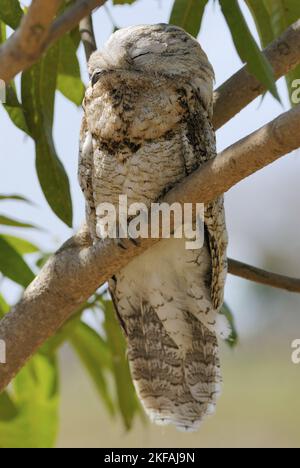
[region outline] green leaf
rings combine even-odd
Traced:
[[[219,0],[223,13],[230,29],[233,40],[236,48],[242,61],[247,63],[249,72],[255,76],[273,95],[276,99],[280,100],[277,89],[273,70],[269,62],[259,48],[252,35],[247,24],[240,8],[237,0]]]
[[[39,252],[39,248],[35,245],[28,241],[24,239],[9,235],[2,235],[3,238],[21,255],[31,254],[34,253]]]
[[[3,421],[10,421],[15,418],[18,414],[18,410],[16,406],[12,400],[8,392],[4,391],[6,392],[1,393],[0,396],[0,422]],[[2,442],[0,439],[0,446],[2,445],[1,442]]]
[[[7,396],[2,397],[2,403],[10,404],[9,411],[1,417],[1,410],[0,413],[0,446],[3,448],[52,448],[55,442],[58,428],[58,406],[59,402],[58,393],[58,377],[57,364],[55,359],[40,355],[36,355],[21,371],[15,379],[13,383],[13,387],[8,400]]]
[[[57,43],[48,52],[40,62],[22,74],[22,101],[25,112],[26,121],[31,134],[35,141],[36,147],[36,169],[43,192],[51,208],[58,217],[69,226],[72,227],[72,205],[69,181],[68,177],[62,164],[57,155],[52,135],[52,131],[54,111],[55,93],[57,82],[57,75],[59,55],[59,48]]]
[[[227,340],[226,341],[231,348],[234,348],[238,343],[238,335],[235,323],[234,315],[226,303],[225,303],[222,308],[220,313],[224,315],[227,319],[231,328],[231,334]]]
[[[79,63],[76,53],[77,49],[73,40],[70,35],[64,35],[60,41],[59,46],[59,57],[58,74],[57,89],[68,99],[72,101],[75,105],[80,106],[84,97],[85,89],[84,84],[82,83]]]
[[[197,37],[199,33],[201,26],[203,16],[208,0],[175,0],[171,14],[170,23],[181,27],[195,37]]]
[[[112,416],[115,412],[114,404],[110,394],[104,371],[112,368],[112,363],[110,353],[107,345],[101,337],[92,329],[87,325],[81,322],[71,333],[69,340],[92,379],[106,407]]]
[[[47,262],[51,256],[53,254],[49,253],[42,253],[40,257],[36,260],[36,266],[41,269]]]
[[[246,3],[253,17],[256,24],[257,30],[259,34],[262,46],[264,48],[274,40],[274,34],[269,14],[263,0],[245,0]]]
[[[23,106],[19,101],[15,90],[15,86],[13,82],[10,85],[6,86],[6,102],[3,106],[13,123],[21,130],[30,136],[30,133],[26,121]]]
[[[0,0],[0,19],[4,21],[7,25],[14,29],[18,28],[19,25],[23,15],[23,12],[20,6],[20,4],[18,0]]]
[[[10,307],[8,303],[6,301],[2,294],[0,292],[0,319],[9,311]]]
[[[49,339],[43,345],[40,350],[41,353],[48,355],[55,354],[59,349],[70,337],[75,328],[80,324],[81,320],[82,311],[80,309],[79,313],[75,313],[56,333],[56,334]]]
[[[104,326],[107,337],[107,342],[112,354],[114,376],[117,390],[119,408],[123,419],[124,424],[127,430],[131,428],[135,414],[139,408],[138,405],[132,381],[126,356],[126,344],[119,324],[116,318],[116,315],[112,301],[101,301],[105,316],[105,322]]]
[[[33,280],[35,276],[34,274],[22,257],[5,239],[4,237],[0,235],[0,270],[3,275],[22,286],[27,287]]]
[[[132,4],[138,0],[113,0],[113,4],[116,5]]]
[[[32,202],[26,198],[22,196],[14,194],[9,194],[7,195],[0,195],[0,201],[19,201],[24,202],[30,204],[32,204]]]
[[[273,32],[273,40],[279,36],[292,24],[297,21],[300,17],[300,4],[299,0],[262,0],[269,15],[271,25]],[[300,65],[299,65],[288,74],[286,79],[288,87],[290,98],[291,98],[294,91],[292,85],[293,81],[300,78]],[[292,102],[292,98],[290,103],[296,104]]]
[[[28,223],[24,223],[9,217],[2,215],[0,215],[0,225],[3,225],[13,227],[21,228],[38,229],[37,227],[33,225]]]
[[[6,27],[5,22],[4,24],[1,20],[0,22],[0,44],[1,44],[6,41],[7,36],[6,33]]]

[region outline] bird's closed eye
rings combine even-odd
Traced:
[[[132,57],[133,61],[134,60],[143,56],[145,56],[151,54],[151,52],[143,52],[145,53],[141,53],[137,55]]]
[[[92,86],[94,86],[99,80],[104,73],[105,75],[105,71],[101,70],[103,71],[97,71],[92,75],[91,82]]]

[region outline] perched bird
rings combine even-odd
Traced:
[[[87,222],[94,241],[98,241],[101,221],[97,208],[103,202],[118,205],[120,195],[127,195],[129,204],[142,201],[148,207],[176,184],[204,163],[216,156],[215,132],[212,124],[214,71],[199,43],[181,28],[165,24],[129,27],[113,33],[103,49],[92,54],[89,64],[90,81],[84,101],[84,115],[81,132],[79,172],[80,183],[86,199]],[[196,430],[205,416],[213,412],[221,385],[221,378],[217,336],[227,338],[229,329],[225,316],[220,314],[227,271],[227,238],[223,202],[222,196],[205,207],[205,241],[202,249],[190,250],[185,249],[185,239],[164,239],[141,255],[135,258],[110,281],[110,289],[119,319],[127,339],[130,368],[137,393],[150,419],[159,424],[173,424],[184,430]]]

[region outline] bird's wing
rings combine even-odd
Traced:
[[[224,200],[222,196],[205,205],[205,216],[204,220],[208,237],[208,244],[210,249],[212,265],[211,295],[214,308],[218,309],[222,306],[224,299],[224,288],[227,272],[227,251],[228,239],[225,219]],[[185,138],[186,144],[185,157],[187,161],[191,160],[196,161],[193,169],[216,157],[216,145],[215,132],[211,120],[211,114],[210,109],[207,110],[195,92],[189,102],[189,112],[185,127],[186,133]],[[190,157],[192,153],[195,157]]]

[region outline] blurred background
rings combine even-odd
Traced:
[[[137,417],[131,431],[125,431],[118,416],[113,419],[108,415],[93,386],[70,346],[64,345],[59,354],[61,388],[59,436],[56,447],[300,447],[300,367],[291,363],[291,342],[300,338],[300,296],[256,285],[237,278],[229,277],[226,289],[226,300],[234,314],[239,335],[239,343],[233,351],[224,345],[221,354],[224,378],[224,389],[215,415],[195,434],[178,433],[175,429],[153,426],[141,417]],[[226,194],[227,221],[230,240],[229,256],[248,263],[286,275],[300,277],[300,243],[299,186],[300,163],[299,152],[295,152],[240,183]],[[0,179],[1,193],[19,193],[34,201],[34,206],[6,202],[1,205],[2,213],[43,226],[43,231],[19,231],[25,239],[32,241],[46,252],[53,251],[73,233],[50,211],[39,186],[35,170],[33,142],[12,125],[1,106],[0,113],[1,155],[0,162]],[[84,201],[77,182],[78,138],[82,111],[59,94],[56,105],[54,135],[59,153],[70,178],[74,209],[74,231],[78,228],[84,219]],[[215,69],[217,87],[241,67],[241,62],[234,47],[231,36],[217,2],[210,2],[206,10],[199,40]],[[120,27],[143,23],[168,22],[173,2],[169,0],[140,0],[130,6],[112,6],[110,2],[94,14],[94,22],[97,41],[99,48],[112,32],[113,24]],[[269,94],[256,100],[217,133],[218,151],[223,149],[271,120],[290,107],[286,85],[282,79],[279,86],[282,105]],[[16,302],[22,290],[8,279],[1,281],[1,291],[9,303]],[[84,81],[88,80],[83,49],[79,49],[80,64]],[[258,39],[252,18],[243,2],[243,10],[254,36]],[[87,322],[92,323],[94,319],[87,315]]]

